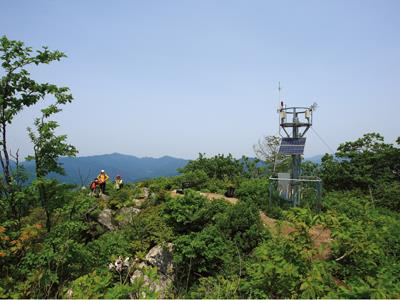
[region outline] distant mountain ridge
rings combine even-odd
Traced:
[[[64,157],[59,159],[65,170],[66,175],[62,176],[58,174],[50,174],[50,177],[55,178],[62,182],[76,184],[82,184],[87,185],[95,177],[99,174],[100,170],[104,169],[111,179],[114,179],[116,175],[121,175],[125,182],[134,182],[164,176],[174,176],[179,174],[178,169],[184,167],[189,161],[189,160],[168,156],[164,156],[159,158],[145,157],[138,157],[133,155],[129,155],[117,153],[77,157]],[[29,174],[34,174],[35,166],[35,162],[26,161],[21,163]],[[309,158],[305,158],[305,161],[311,161],[315,163],[320,163],[323,155],[317,155]]]
[[[145,157],[141,158],[132,155],[128,155],[117,153],[78,157],[66,157],[60,158],[60,162],[63,166],[67,176],[63,176],[56,174],[51,174],[50,177],[55,178],[63,182],[77,184],[86,184],[99,174],[100,170],[104,169],[112,180],[117,175],[121,175],[126,182],[133,182],[163,176],[174,176],[179,174],[177,169],[185,166],[188,162],[188,160],[166,156],[158,158]],[[35,166],[34,162],[25,161],[22,164],[28,172],[33,174]]]

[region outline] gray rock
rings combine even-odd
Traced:
[[[138,259],[135,260],[135,270],[130,278],[132,284],[137,278],[143,278],[143,285],[149,288],[153,292],[158,293],[158,298],[161,299],[168,298],[170,289],[172,287],[174,276],[173,272],[174,270],[172,261],[173,247],[172,243],[168,243],[164,248],[161,246],[156,246],[151,249],[146,256],[144,261],[141,261]],[[158,280],[154,281],[144,274],[144,270],[150,266],[157,267],[158,276]],[[136,294],[131,295],[132,299],[144,298],[148,295],[143,291],[140,295]]]
[[[158,245],[152,248],[148,253],[145,258],[146,262],[147,262],[151,265],[157,267],[158,271],[163,274],[166,275],[171,275],[173,272],[173,261],[172,263],[173,255],[173,247],[172,243],[168,243],[164,249],[162,246]]]
[[[135,270],[133,274],[131,275],[130,280],[132,284],[136,279],[143,277],[143,286],[149,287],[151,291],[154,292],[158,293],[158,297],[159,299],[163,299],[165,298],[168,291],[168,289],[172,284],[172,279],[171,279],[164,275],[159,275],[159,280],[155,281],[151,279],[140,270]],[[141,295],[131,295],[131,298],[135,299],[142,298],[146,298],[146,293],[144,292],[143,291]]]
[[[144,203],[146,200],[147,199],[134,199],[134,207],[141,207]]]
[[[141,195],[137,198],[142,199],[148,199],[150,192],[149,188],[145,187],[142,190]]]
[[[115,228],[115,227],[112,222],[113,216],[113,211],[110,209],[103,209],[105,210],[101,211],[98,217],[97,221],[102,225],[105,227],[110,230],[114,230]]]
[[[140,209],[133,207],[122,207],[118,212],[118,221],[119,225],[126,225],[132,222],[133,218],[140,212]]]
[[[110,196],[109,196],[105,194],[101,194],[99,195],[100,199],[106,200],[106,201],[110,199]]]
[[[145,187],[143,190],[143,195],[144,199],[148,199],[150,191],[149,188]]]

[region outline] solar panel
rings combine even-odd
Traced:
[[[298,155],[302,155],[304,152],[306,138],[282,138],[281,143],[279,150],[279,154]]]

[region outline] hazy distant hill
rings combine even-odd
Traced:
[[[310,161],[314,163],[320,164],[321,162],[321,160],[324,155],[316,155],[311,157],[305,158],[306,161]]]
[[[131,182],[163,176],[173,176],[178,175],[177,169],[185,166],[188,162],[188,160],[166,156],[158,158],[145,157],[141,158],[131,155],[127,155],[116,153],[111,154],[97,155],[93,156],[62,158],[60,160],[66,172],[67,176],[61,176],[57,174],[51,174],[51,177],[56,178],[63,182],[78,184],[82,182],[87,185],[93,178],[97,176],[102,168],[113,180],[116,175],[121,175],[126,182]],[[23,165],[30,174],[34,174],[34,162],[23,162]],[[304,159],[310,161],[317,163],[321,162],[322,155],[318,155]]]
[[[111,154],[82,157],[61,158],[60,161],[62,163],[67,175],[65,176],[60,176],[56,174],[52,174],[52,176],[64,182],[80,184],[83,179],[91,180],[98,175],[101,169],[104,169],[109,176],[113,179],[118,174],[122,176],[125,181],[135,181],[162,176],[173,176],[178,174],[177,169],[186,165],[188,161],[184,159],[181,159],[168,156],[164,156],[159,158],[151,158],[147,157],[141,158],[135,156],[115,153]],[[34,162],[24,162],[23,164],[29,173],[34,171]]]

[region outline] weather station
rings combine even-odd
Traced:
[[[310,191],[310,185],[313,192],[315,201],[318,208],[320,207],[321,197],[322,181],[319,177],[313,176],[302,176],[301,162],[304,152],[306,141],[305,135],[313,124],[313,114],[317,107],[316,103],[308,107],[296,107],[298,106],[287,107],[281,100],[277,111],[279,115],[279,134],[281,138],[279,149],[277,154],[283,156],[291,156],[290,170],[285,173],[279,173],[275,174],[269,178],[270,182],[270,204],[272,204],[272,197],[274,188],[278,193],[279,197],[287,201],[291,202],[293,206],[299,206],[302,202],[305,190]],[[279,93],[281,88],[279,84]]]

